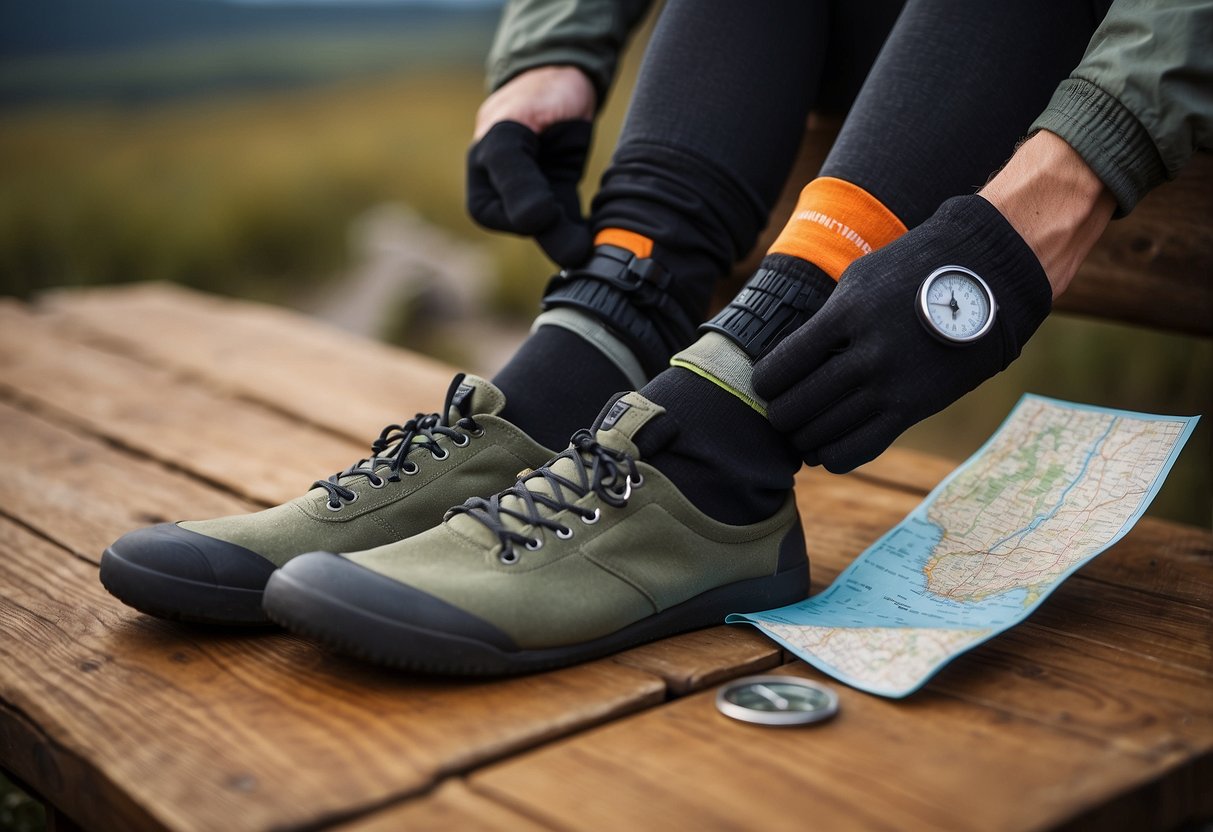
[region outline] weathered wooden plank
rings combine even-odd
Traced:
[[[398,832],[402,830],[421,832],[450,832],[454,830],[474,830],[486,832],[538,832],[552,827],[540,824],[522,814],[471,790],[461,778],[454,778],[444,782],[431,793],[376,812],[366,818],[334,828],[342,832]]]
[[[684,634],[631,649],[614,657],[619,663],[658,675],[666,681],[670,694],[678,696],[739,676],[772,668],[781,663],[782,653],[778,646],[752,629],[721,626]]]
[[[1081,267],[1067,292],[1054,304],[1060,310],[1207,336],[1213,335],[1213,293],[1208,281],[1213,272],[1213,233],[1209,233],[1213,215],[1213,153],[1198,153],[1175,181],[1160,187],[1143,199],[1128,218],[1112,222]]]
[[[5,461],[5,476],[0,479],[0,511],[81,556],[98,562],[103,548],[125,532],[144,525],[193,517],[206,517],[251,511],[258,506],[221,492],[153,462],[141,460],[4,402],[0,402],[0,455]]]
[[[930,683],[931,689],[1099,740],[1105,740],[1163,761],[1197,758],[1213,751],[1213,667],[1203,672],[1183,667],[1142,660],[1125,650],[1092,643],[1063,632],[1050,632],[1027,624],[971,651],[964,659],[948,666]]]
[[[1175,181],[1164,185],[1147,196],[1127,218],[1112,222],[1078,272],[1069,289],[1054,305],[1058,310],[1206,336],[1213,335],[1213,292],[1209,291],[1208,278],[1213,272],[1213,235],[1208,231],[1213,218],[1213,153],[1198,153]],[[717,305],[724,305],[750,276],[794,209],[800,189],[817,174],[841,125],[839,119],[816,119],[805,135],[796,163],[768,223],[755,248],[715,293]]]
[[[168,371],[66,339],[47,320],[31,315],[19,303],[0,303],[0,392],[38,410],[57,423],[80,428],[175,468],[180,468],[242,496],[266,505],[282,502],[304,492],[313,480],[339,470],[366,453],[373,435],[361,445],[253,404],[183,381]]]
[[[474,773],[469,781],[476,790],[552,823],[587,828],[736,828],[803,829],[806,823],[825,829],[1031,829],[1059,823],[1114,795],[1137,788],[1172,768],[1165,759],[1128,752],[1115,744],[1055,730],[1013,713],[926,691],[907,701],[891,702],[843,688],[840,715],[831,722],[807,729],[777,730],[733,722],[715,712],[711,691],[697,694]],[[815,677],[813,670],[795,664],[789,671]],[[1155,818],[1161,827],[1174,819]]]
[[[872,480],[881,484],[924,494],[928,492],[958,465],[958,461],[910,449],[891,448],[872,461],[856,469],[850,476]],[[811,470],[813,475],[823,477],[831,476],[820,468]]]
[[[344,816],[426,789],[441,777],[661,701],[665,685],[655,677],[606,660],[556,672],[500,681],[450,681],[383,672],[321,652],[303,640],[277,633],[223,632],[181,626],[136,614],[103,592],[92,566],[7,521],[0,521],[0,713],[0,721],[17,713],[46,737],[32,749],[9,723],[0,735],[22,741],[17,747],[0,746],[0,762],[90,828],[115,828],[127,822],[145,828],[230,830],[282,828]],[[143,818],[129,810],[132,802],[147,814]]]
[[[397,416],[437,410],[451,378],[450,370],[438,362],[355,336],[286,310],[202,294],[164,284],[141,284],[132,286],[58,292],[44,298],[55,322],[71,328],[74,334],[158,365],[202,379],[209,385],[284,411],[293,417],[364,443]]]

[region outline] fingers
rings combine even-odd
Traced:
[[[791,434],[793,444],[802,452],[815,451],[824,463],[823,449],[833,444],[881,414],[868,391],[857,390],[830,404],[809,421],[804,423]]]
[[[588,225],[582,218],[578,185],[582,176],[592,137],[592,123],[582,120],[560,122],[553,125],[539,135],[539,164],[551,184],[560,213],[556,222],[547,229],[534,235],[537,242],[549,257],[561,266],[577,266],[589,258],[592,247],[592,238]]]
[[[474,146],[468,155],[466,190],[466,205],[469,215],[482,227],[497,231],[511,231],[501,200],[490,182],[487,171],[479,162],[476,156],[476,150]]]
[[[878,414],[824,446],[820,447],[817,452],[820,463],[831,473],[842,474],[873,460],[889,447],[906,426],[895,423],[889,414]]]
[[[474,220],[486,228],[534,237],[549,257],[562,266],[578,265],[588,257],[592,246],[590,232],[582,219],[577,185],[580,179],[592,132],[592,125],[585,121],[560,122],[539,136],[519,122],[503,121],[493,126],[469,153],[467,179],[467,208]]]
[[[533,235],[535,240],[551,260],[563,267],[573,267],[581,265],[590,257],[593,246],[593,238],[587,225],[580,221],[574,221],[561,213],[556,223],[543,231]]]
[[[774,400],[848,348],[849,338],[843,317],[831,307],[832,297],[812,318],[778,344],[754,365],[753,383],[758,394],[769,401]]]
[[[476,147],[475,152],[479,164],[487,174],[490,185],[500,200],[506,218],[512,230],[521,234],[532,235],[543,230],[556,221],[560,209],[551,186],[539,165],[538,157],[539,143],[538,136],[523,125],[512,122],[502,122],[492,128]]]

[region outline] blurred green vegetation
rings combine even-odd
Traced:
[[[45,809],[41,803],[27,794],[0,772],[0,832],[38,832],[47,828]]]
[[[131,109],[100,105],[51,109],[0,116],[0,292],[27,296],[49,286],[159,279],[235,295],[281,301],[307,284],[330,278],[346,267],[349,222],[368,207],[389,200],[407,201],[428,219],[469,236],[476,233],[462,210],[463,153],[483,84],[479,74],[468,72],[338,84],[300,91],[233,96]],[[518,272],[535,263],[527,243],[501,238],[501,260]]]
[[[351,266],[348,236],[351,221],[372,206],[389,201],[406,203],[431,222],[487,249],[496,268],[489,295],[490,312],[523,323],[532,316],[552,266],[531,242],[475,229],[463,209],[464,157],[476,108],[483,96],[482,76],[476,68],[448,68],[355,78],[281,92],[241,90],[133,107],[99,102],[0,112],[0,293],[30,296],[47,287],[159,279],[237,296],[290,304],[312,287],[337,278]],[[1126,327],[1056,317],[1048,322],[1012,369],[906,435],[901,443],[961,459],[978,447],[1026,390],[1096,404],[1166,413],[1209,414],[1213,401],[1213,343]],[[1151,513],[1208,526],[1213,512],[1210,425],[1201,425]],[[615,142],[638,59],[633,49],[603,117],[586,183],[596,182]],[[406,336],[405,308],[383,334],[398,342]],[[118,75],[136,70],[121,55],[107,72]]]

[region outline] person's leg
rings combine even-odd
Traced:
[[[946,197],[974,192],[1009,155],[1033,117],[1043,109],[1055,87],[1077,63],[1098,21],[1089,1],[1038,0],[1013,4],[975,4],[957,0],[911,0],[884,46],[818,178],[806,186],[793,215],[756,274],[729,307],[704,327],[711,330],[641,392],[664,407],[679,427],[674,439],[664,436],[646,447],[643,434],[638,441],[643,453],[709,515],[730,523],[748,523],[772,514],[782,502],[801,460],[767,422],[750,382],[751,364],[807,319],[825,301],[843,270],[851,261],[926,219]]]
[[[552,281],[532,335],[493,380],[507,395],[504,416],[549,447],[563,447],[574,430],[588,423],[611,393],[640,386],[666,366],[670,356],[693,340],[696,326],[704,320],[714,281],[753,246],[789,172],[820,77],[825,52],[826,0],[782,0],[762,4],[762,10],[727,0],[670,0],[663,10],[649,44],[615,155],[593,202],[592,220],[599,245],[591,262]]]

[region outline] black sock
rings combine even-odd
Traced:
[[[504,393],[507,401],[501,416],[520,428],[542,445],[557,450],[567,447],[570,436],[577,430],[590,424],[603,404],[612,394],[632,387],[623,372],[595,346],[571,331],[557,326],[540,326],[523,344],[507,364],[492,380]]]
[[[770,517],[784,504],[801,461],[797,453],[760,413],[714,383],[686,369],[674,367],[659,374],[640,391],[643,396],[665,408],[674,425],[661,418],[649,424],[635,437],[643,458],[667,476],[694,505],[713,519],[735,525],[745,525]]]

